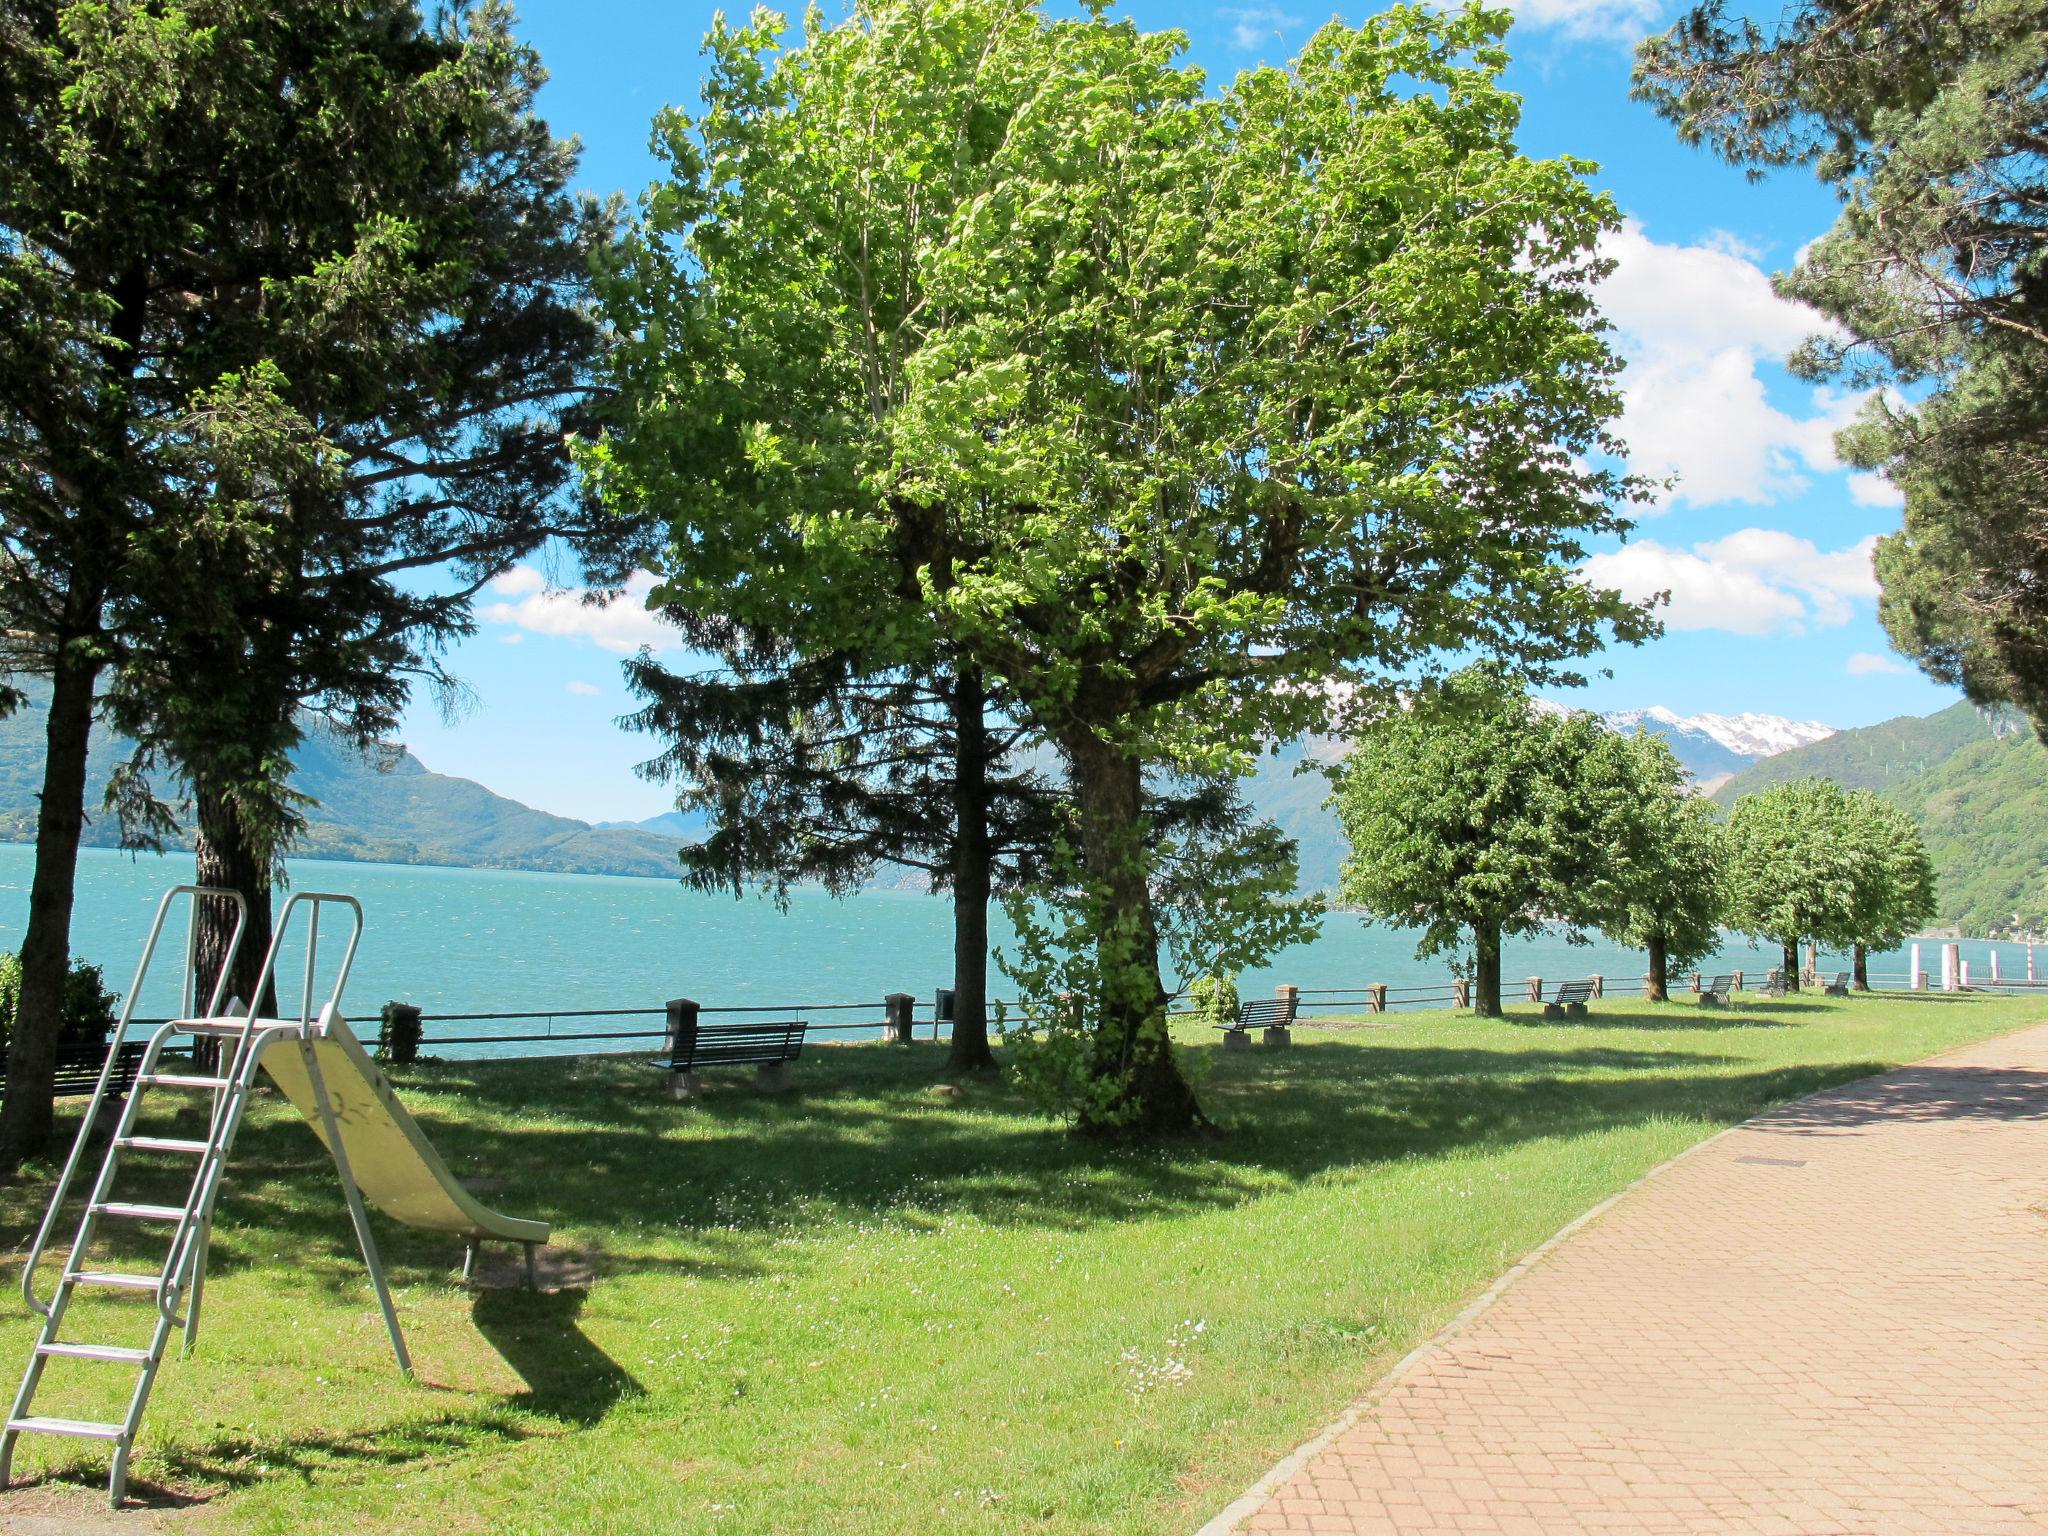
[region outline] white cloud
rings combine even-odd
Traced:
[[[567,692],[574,695],[586,697],[599,697],[603,691],[598,687],[583,680],[571,680],[566,685]]]
[[[1656,478],[1677,477],[1669,505],[1768,504],[1808,489],[1808,475],[1839,470],[1832,436],[1854,416],[1859,398],[1816,389],[1812,414],[1792,415],[1771,402],[1758,366],[1779,361],[1827,323],[1815,310],[1778,298],[1753,249],[1734,236],[1719,232],[1689,247],[1658,243],[1632,219],[1602,242],[1602,252],[1617,264],[1601,289],[1601,301],[1628,367],[1622,381],[1625,409],[1619,425],[1634,470]]]
[[[1856,652],[1849,657],[1846,666],[1848,672],[1855,676],[1878,675],[1910,675],[1912,669],[1896,658],[1869,652]]]
[[[1285,41],[1287,35],[1302,24],[1302,18],[1275,8],[1262,6],[1242,8],[1228,7],[1220,8],[1216,14],[1232,23],[1230,36],[1233,47],[1241,51],[1254,51],[1276,40]]]
[[[519,597],[545,590],[548,584],[546,578],[536,567],[521,563],[492,579],[488,586],[490,590],[504,597]]]
[[[680,644],[678,632],[645,606],[656,577],[645,571],[634,572],[620,596],[605,604],[590,603],[582,589],[549,588],[545,577],[531,566],[519,565],[491,584],[492,591],[515,600],[484,604],[479,615],[486,621],[537,634],[587,640],[611,652],[630,653],[646,647],[658,652]]]
[[[499,643],[507,645],[518,645],[523,643],[524,637],[523,633],[516,631],[498,636]]]
[[[1869,563],[1874,536],[1838,551],[1822,551],[1812,542],[1781,531],[1752,528],[1684,550],[1646,539],[1589,559],[1581,570],[1591,584],[1614,589],[1637,601],[1668,590],[1671,602],[1660,614],[1672,630],[1716,630],[1756,636],[1838,626],[1853,618],[1853,602],[1875,598],[1878,589]]]
[[[1872,507],[1903,508],[1905,501],[1904,495],[1886,476],[1870,473],[1858,473],[1850,475],[1848,482],[1851,498],[1859,506]]]
[[[1508,7],[1529,24],[1556,28],[1573,37],[1594,37],[1633,43],[1655,28],[1666,10],[1662,0],[1504,0]]]

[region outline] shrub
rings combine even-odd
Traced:
[[[376,1054],[380,1061],[401,1065],[416,1061],[422,1034],[422,1011],[418,1006],[394,1000],[386,1003],[381,1012],[381,1026]]]
[[[103,1051],[118,1015],[118,999],[106,989],[101,967],[74,960],[66,981],[59,1035],[59,1050]],[[22,966],[17,953],[0,954],[0,1064],[4,1064],[18,1005]]]
[[[1196,1015],[1205,1022],[1221,1025],[1234,1024],[1239,1008],[1240,1000],[1235,980],[1227,977],[1203,976],[1195,980],[1188,989],[1189,1001]]]

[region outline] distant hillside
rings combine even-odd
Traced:
[[[309,825],[293,849],[304,855],[339,859],[674,878],[679,838],[637,828],[601,828],[527,807],[464,779],[433,773],[401,747],[372,760],[317,724],[300,750],[295,786],[320,802],[308,811]],[[40,693],[18,714],[0,722],[0,840],[25,841],[33,838],[44,751],[45,707]],[[105,732],[95,732],[89,771],[87,808],[96,811],[108,773],[125,749]],[[116,846],[119,833],[111,818],[95,814],[85,838],[90,845]]]
[[[1938,922],[1977,935],[2048,928],[2048,754],[2030,728],[2010,716],[1989,716],[1964,703],[1926,717],[1902,717],[1870,727],[1842,731],[1822,741],[1763,760],[1721,787],[1713,797],[1723,805],[1773,784],[1805,776],[1829,777],[1844,787],[1874,790],[1917,817],[1938,875]]]

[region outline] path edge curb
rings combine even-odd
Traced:
[[[1665,1159],[1576,1217],[1522,1257],[1432,1335],[1411,1349],[1326,1427],[1291,1451],[1252,1485],[1195,1532],[1193,1536],[1237,1536],[1243,1523],[1257,1513],[1293,1475],[1371,1412],[1409,1374],[1460,1336],[1524,1275],[1570,1237],[1591,1224],[1631,1193],[1720,1141],[1794,1105],[1849,1089],[1912,1067],[1937,1062],[1950,1055],[2043,1027],[2040,1020],[1962,1044],[1913,1062],[1902,1063],[1776,1104],[1742,1121],[1727,1126]]]

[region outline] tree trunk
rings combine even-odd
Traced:
[[[53,1130],[54,1076],[63,1000],[70,964],[68,942],[84,816],[84,803],[94,695],[99,664],[76,642],[60,647],[52,673],[52,690],[46,727],[46,758],[38,817],[35,865],[21,959],[20,991],[7,1057],[5,1094],[0,1099],[0,1168],[11,1169],[48,1146]]]
[[[1475,923],[1473,927],[1476,955],[1473,1001],[1473,1012],[1480,1017],[1498,1018],[1502,1017],[1500,931],[1497,923]]]
[[[1853,945],[1852,957],[1854,990],[1870,991],[1867,968],[1867,952],[1866,945],[1859,941]]]
[[[991,857],[988,820],[986,694],[979,671],[966,666],[954,678],[952,709],[955,740],[954,929],[953,1017],[948,1069],[954,1071],[987,1070],[995,1066],[987,1029],[988,920],[991,879]]]
[[[1784,987],[1787,993],[1797,993],[1800,989],[1800,978],[1798,960],[1798,940],[1794,937],[1782,941],[1782,972]]]
[[[1649,1001],[1660,1002],[1668,1000],[1668,970],[1666,941],[1661,934],[1655,934],[1648,941],[1648,972],[1647,995]]]
[[[1074,790],[1084,871],[1089,880],[1100,994],[1095,1000],[1093,1074],[1113,1087],[1105,1103],[1084,1109],[1078,1128],[1087,1133],[1143,1138],[1184,1134],[1209,1125],[1172,1052],[1166,1017],[1167,994],[1158,969],[1158,933],[1149,887],[1141,821],[1141,763],[1135,756],[1106,743],[1085,727],[1074,727],[1060,735]]]
[[[249,1003],[272,935],[273,852],[266,844],[250,836],[232,802],[203,781],[195,786],[197,884],[239,891],[249,905],[247,923],[222,999]],[[230,902],[202,903],[196,965],[200,995],[195,1005],[205,1007],[223,964],[233,932],[234,912]],[[258,1008],[266,1016],[277,1015],[276,988],[274,978]]]

